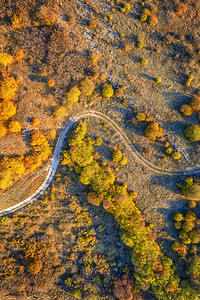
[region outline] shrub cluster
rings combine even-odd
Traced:
[[[126,165],[128,161],[126,157],[122,154],[121,150],[118,149],[114,151],[112,156],[113,162],[118,163],[120,165]]]
[[[182,194],[188,199],[191,200],[200,200],[200,185],[198,183],[194,183],[194,181],[192,177],[189,177],[184,180],[184,184],[179,184],[178,182],[177,186],[181,189]]]
[[[155,237],[150,226],[146,225],[143,217],[133,201],[135,197],[135,193],[128,193],[126,184],[119,184],[115,183],[115,176],[108,165],[98,163],[93,146],[94,142],[91,138],[85,137],[86,131],[86,123],[82,121],[72,133],[69,140],[70,149],[63,152],[63,157],[62,164],[73,168],[79,174],[79,178],[82,183],[86,185],[90,185],[92,191],[88,195],[88,201],[94,205],[98,205],[102,202],[105,209],[112,214],[122,229],[123,233],[122,239],[127,246],[131,247],[132,251],[132,262],[134,266],[136,282],[144,290],[151,288],[155,294],[159,299],[169,299],[180,291],[178,278],[174,273],[174,268],[172,260],[163,254],[159,246],[155,241]],[[121,156],[117,151],[118,157]]]
[[[200,111],[200,97],[198,96],[194,96],[190,101],[190,103],[188,104],[184,104],[179,107],[180,112],[184,114],[183,115],[187,116],[191,116],[194,113],[196,113]]]
[[[187,247],[184,246],[192,243],[197,244],[200,242],[199,234],[195,227],[196,216],[194,212],[190,211],[187,211],[184,218],[181,213],[176,213],[174,216],[174,220],[175,220],[174,224],[175,228],[179,230],[179,238],[181,239],[181,243],[179,242],[174,242],[172,245],[172,249],[176,251],[180,254],[184,256],[186,255],[187,251]]]
[[[44,135],[40,132],[39,131],[35,131],[32,135],[32,139],[31,144],[33,148],[33,153],[25,157],[21,156],[22,157],[16,157],[10,158],[4,157],[4,158],[0,160],[0,190],[3,191],[13,184],[15,182],[23,175],[28,173],[34,170],[39,166],[40,166],[42,162],[48,158],[51,153],[51,149],[49,144],[47,140]]]

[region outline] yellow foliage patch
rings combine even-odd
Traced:
[[[17,133],[21,131],[21,124],[17,121],[11,121],[9,124],[9,131],[15,133]]]
[[[1,79],[0,86],[0,97],[4,99],[5,100],[12,100],[14,97],[18,89],[18,81],[13,78],[15,77],[8,77],[2,80]]]
[[[13,57],[7,53],[3,52],[0,52],[0,64],[3,64],[6,68],[7,66],[7,65],[11,63],[13,59]]]

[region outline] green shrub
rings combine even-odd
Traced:
[[[101,139],[103,138],[96,138],[95,141],[95,145],[98,146],[102,145],[103,140]]]
[[[165,153],[169,155],[172,154],[173,150],[171,147],[167,147],[165,150]]]
[[[137,46],[136,44],[137,48],[142,49],[144,45],[144,41],[142,39],[138,39],[137,42]]]
[[[181,221],[175,221],[174,223],[174,227],[178,230],[182,228],[182,224],[183,225]]]
[[[123,156],[122,157],[120,161],[119,160],[119,165],[126,165],[128,161],[127,157]]]
[[[0,223],[3,224],[6,222],[7,218],[6,216],[2,216],[1,218],[0,216]]]
[[[161,83],[161,81],[162,81],[160,77],[159,77],[157,78],[156,79],[156,83]]]
[[[186,274],[190,276],[190,279],[194,285],[195,284],[199,289],[200,285],[200,256],[196,254],[196,255],[193,256],[190,262],[187,267]],[[194,293],[194,289],[193,287],[193,291]]]
[[[179,232],[179,238],[182,240],[183,244],[190,244],[191,242],[191,240],[188,235],[188,232],[187,232],[183,229],[182,228]]]
[[[179,107],[179,111],[184,115],[187,116],[191,116],[193,114],[193,110],[191,106],[186,104],[184,104]]]
[[[140,122],[146,121],[146,115],[143,113],[137,113],[136,115],[136,119]]]
[[[121,12],[124,13],[128,13],[126,12],[130,11],[131,7],[129,3],[124,3],[123,6],[123,8],[121,8]]]
[[[69,92],[66,93],[67,101],[69,103],[74,102],[78,102],[79,98],[79,97],[81,94],[81,92],[77,86],[75,86],[71,88]]]
[[[195,226],[195,225],[193,221],[187,221],[183,222],[183,224],[182,229],[186,231],[187,232],[191,231]]]
[[[113,161],[117,163],[119,163],[123,156],[121,151],[117,149],[117,150],[114,151],[112,157]]]
[[[196,206],[196,202],[192,200],[191,199],[188,203],[189,207],[191,208],[195,208]]]
[[[177,241],[173,242],[171,245],[171,249],[175,251],[177,251],[179,249],[180,245],[181,244]]]
[[[113,88],[111,84],[105,84],[102,90],[102,96],[106,98],[109,98],[113,96],[114,92]]]
[[[194,200],[200,200],[200,186],[196,183],[193,182],[193,178],[191,177],[189,177],[185,179],[185,183],[183,185],[179,185],[183,194],[187,199]]]
[[[182,156],[179,152],[175,151],[171,154],[171,155],[174,160],[178,160],[178,159],[182,158]]]
[[[184,220],[184,218],[182,214],[180,213],[175,213],[173,217],[174,221],[180,222]]]
[[[194,222],[196,219],[196,214],[194,212],[190,211],[186,212],[185,216],[185,220],[188,221]]]
[[[189,75],[187,80],[185,84],[186,87],[189,87],[190,86],[193,79],[193,76],[191,75]]]
[[[198,244],[200,241],[200,239],[198,233],[194,228],[193,230],[191,230],[188,234],[189,238],[190,238],[192,243]]]
[[[197,125],[191,125],[187,127],[184,131],[185,136],[191,141],[193,142],[200,141],[200,127]]]
[[[145,22],[146,22],[148,17],[150,14],[150,10],[146,9],[144,9],[140,17],[140,21],[144,23]]]
[[[140,62],[142,66],[146,66],[148,64],[149,60],[146,58],[142,58]]]
[[[95,85],[92,80],[86,77],[86,78],[81,81],[79,85],[80,90],[83,94],[87,96],[91,96],[95,88]]]
[[[184,256],[187,254],[187,246],[183,244],[178,242],[179,241],[176,241],[171,244],[171,249],[178,252],[179,255]]]
[[[154,140],[163,136],[163,128],[161,127],[160,126],[157,122],[153,122],[151,123],[146,127],[145,132],[146,137],[151,140]]]

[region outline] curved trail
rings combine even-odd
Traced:
[[[166,175],[171,175],[175,176],[182,175],[190,175],[200,173],[200,166],[197,167],[184,169],[182,170],[164,169],[157,166],[147,160],[140,154],[126,135],[121,127],[114,121],[111,118],[100,112],[92,110],[87,111],[82,113],[79,113],[69,119],[69,120],[63,128],[60,134],[56,145],[47,176],[43,183],[35,193],[23,201],[19,203],[4,210],[0,211],[0,216],[6,215],[6,214],[14,212],[27,205],[36,201],[39,196],[47,189],[53,178],[56,172],[58,164],[58,160],[62,149],[64,140],[67,133],[72,127],[75,123],[81,119],[92,117],[98,118],[107,123],[111,129],[115,130],[120,138],[123,142],[130,153],[134,159],[145,167],[146,167],[153,172]]]

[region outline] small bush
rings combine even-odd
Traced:
[[[140,21],[144,23],[145,22],[146,22],[148,17],[150,14],[150,10],[146,9],[145,8],[140,17]]]
[[[188,235],[188,231],[187,233],[186,231],[182,229],[182,230],[179,231],[179,237],[182,241],[184,244],[190,244],[191,242],[191,240]]]
[[[103,138],[96,138],[95,141],[95,145],[98,146],[102,145],[103,140],[101,139]]]
[[[90,192],[89,194],[88,192],[87,198],[88,202],[96,206],[99,206],[101,203],[103,199],[103,196],[102,195],[98,195],[98,194],[94,192]]]
[[[184,218],[182,214],[180,213],[175,213],[173,217],[174,221],[180,222],[184,220]]]
[[[138,39],[137,42],[136,46],[138,47],[136,48],[142,49],[144,45],[144,41],[142,39]]]
[[[119,162],[120,165],[126,165],[128,161],[128,159],[124,156],[122,156],[121,160]]]
[[[0,81],[0,95],[3,99],[8,101],[13,99],[18,89],[18,81],[13,78],[15,77],[7,77]]]
[[[36,127],[40,124],[40,120],[36,118],[35,118],[31,121],[31,125],[34,127]]]
[[[156,83],[160,83],[161,82],[161,78],[159,77],[157,78],[156,79]]]
[[[193,76],[191,75],[189,75],[187,80],[185,84],[186,87],[189,87],[190,86],[193,79]]]
[[[191,242],[196,244],[199,243],[200,239],[198,233],[194,228],[193,230],[191,230],[188,234],[188,235],[191,240]]]
[[[188,221],[188,220],[184,222],[183,223],[182,229],[186,231],[187,232],[191,231],[195,226],[195,225],[193,221]]]
[[[182,222],[180,221],[175,221],[174,224],[174,226],[177,230],[182,229]]]
[[[149,18],[148,22],[150,26],[155,26],[158,22],[158,20],[156,16],[155,15],[151,15]]]
[[[7,128],[2,124],[4,123],[0,123],[0,138],[4,137],[7,133]]]
[[[2,216],[1,218],[0,216],[0,223],[3,224],[6,222],[7,218],[6,216]]]
[[[0,54],[0,64],[5,65],[3,66],[7,67],[7,65],[11,63],[13,59],[13,56],[12,56],[7,53],[1,51]]]
[[[146,115],[143,113],[137,113],[136,115],[136,119],[140,122],[146,121]]]
[[[72,102],[78,102],[79,98],[79,97],[81,94],[81,92],[77,86],[75,86],[71,88],[69,92],[66,93],[67,101],[67,102],[71,103]]]
[[[192,200],[191,199],[188,203],[188,206],[191,208],[195,208],[196,206],[196,202]]]
[[[180,245],[181,244],[177,241],[173,242],[171,245],[171,249],[175,251],[177,251],[179,249]]]
[[[147,58],[142,58],[140,62],[142,66],[146,66],[148,63],[149,62]]]
[[[122,156],[123,156],[121,151],[119,150],[115,150],[113,153],[112,158],[114,162],[119,163],[119,162],[122,158]]]
[[[185,179],[185,184],[181,185],[180,186],[181,190],[183,194],[187,199],[194,200],[200,200],[200,186],[198,184],[193,182],[193,178],[191,177],[189,177]]]
[[[129,3],[124,3],[123,6],[123,8],[121,8],[121,12],[124,13],[126,13],[130,11],[131,7]]]
[[[9,124],[9,131],[15,133],[17,133],[21,131],[21,124],[17,121],[11,121]]]
[[[200,110],[200,97],[195,96],[195,97],[191,99],[190,104],[190,106],[194,113],[195,112],[199,112]]]
[[[86,78],[81,81],[79,85],[80,90],[83,94],[87,96],[91,96],[95,88],[95,83],[94,85],[93,81],[86,77]]]
[[[193,110],[191,106],[186,104],[184,104],[179,107],[179,111],[184,115],[187,116],[191,116],[193,114]]]
[[[114,92],[113,88],[111,84],[105,84],[102,90],[102,96],[106,98],[109,98],[113,96]]]
[[[187,127],[184,131],[185,136],[191,141],[193,142],[200,141],[200,127],[197,125],[191,125]]]
[[[163,136],[163,128],[161,127],[160,126],[157,122],[153,122],[151,123],[146,127],[145,132],[146,137],[151,140],[154,140]]]
[[[100,60],[101,56],[101,54],[96,52],[93,52],[91,55],[91,57],[92,63],[96,65],[99,60]]]
[[[185,216],[185,220],[188,221],[194,222],[196,219],[196,214],[194,212],[190,211],[186,212]]]
[[[60,106],[59,108],[55,108],[54,113],[53,111],[52,117],[56,119],[57,120],[61,120],[66,116],[68,115],[68,111],[66,107],[67,106]]]
[[[165,153],[169,155],[172,154],[173,151],[171,147],[167,147],[165,150]]]
[[[55,83],[53,79],[49,79],[51,80],[47,80],[49,81],[47,82],[49,87],[53,88],[55,85]]]
[[[103,208],[107,210],[108,209],[112,206],[112,202],[110,201],[104,200],[103,203]]]
[[[0,120],[6,120],[8,119],[16,114],[16,108],[14,104],[10,101],[7,101],[5,100],[0,103]]]
[[[178,159],[182,158],[182,156],[179,152],[175,151],[171,154],[171,156],[174,160],[178,160]]]

